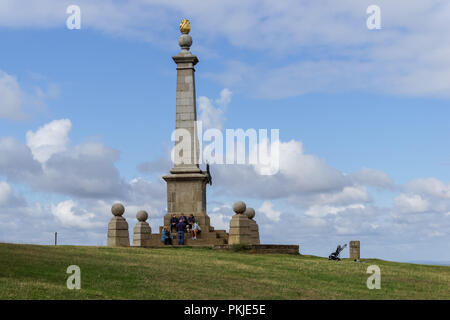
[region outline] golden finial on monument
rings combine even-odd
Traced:
[[[185,19],[182,19],[182,20],[180,24],[180,29],[181,33],[186,34],[188,34],[190,32],[191,28],[190,29],[190,24],[189,20]]]

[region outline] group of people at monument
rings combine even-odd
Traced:
[[[201,232],[201,228],[195,220],[195,218],[192,213],[187,218],[182,212],[180,216],[181,217],[177,217],[175,213],[170,220],[170,226],[164,226],[161,235],[161,241],[166,245],[172,245],[173,239],[171,234],[173,230],[177,231],[178,239],[178,245],[184,245],[184,236],[185,232],[190,232],[192,240],[197,240],[197,235]]]

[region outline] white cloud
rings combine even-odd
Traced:
[[[309,92],[356,90],[376,91],[410,95],[450,97],[450,63],[447,58],[450,51],[450,35],[445,28],[450,12],[450,2],[440,0],[418,1],[399,0],[395,1],[380,0],[376,3],[381,7],[382,30],[370,31],[366,28],[366,8],[373,3],[368,0],[359,1],[343,0],[339,1],[327,0],[316,2],[289,0],[284,1],[254,0],[239,2],[226,1],[206,3],[202,0],[194,0],[187,2],[171,0],[138,0],[131,2],[79,0],[78,4],[82,11],[82,28],[99,30],[117,36],[136,37],[176,51],[177,46],[175,38],[180,16],[191,18],[196,49],[205,51],[199,43],[227,42],[234,46],[259,54],[264,51],[264,63],[257,59],[250,64],[240,61],[227,60],[224,72],[211,74],[228,86],[232,86],[257,96],[276,98],[300,95]],[[65,9],[72,2],[59,0],[23,1],[3,0],[0,6],[0,26],[16,28],[45,27],[62,27],[66,19]],[[225,61],[222,51],[209,55]],[[280,61],[279,57],[290,57],[289,62]]]
[[[109,198],[127,195],[129,186],[121,177],[115,165],[119,157],[119,152],[98,142],[89,142],[69,147],[68,140],[68,133],[71,127],[70,119],[52,121],[45,125],[34,133],[30,131],[27,134],[27,146],[13,138],[8,137],[0,139],[0,173],[12,180],[19,183],[24,183],[32,187],[34,191],[53,192],[80,197],[92,197]]]
[[[0,206],[3,205],[8,202],[12,195],[12,190],[10,186],[6,182],[2,181],[0,181]]]
[[[204,96],[200,96],[198,99],[199,116],[199,120],[202,121],[204,129],[214,129],[223,130],[224,126],[225,117],[224,116],[226,109],[228,105],[231,101],[231,96],[232,94],[230,90],[225,88],[220,92],[220,97],[213,102],[212,100]]]
[[[350,204],[352,205],[344,206],[340,206],[318,205],[314,205],[309,208],[305,213],[306,215],[318,218],[324,217],[328,215],[336,215],[339,213],[344,212],[350,209],[358,209],[363,210],[366,208],[364,204]]]
[[[234,213],[231,206],[226,204],[214,208],[208,212],[208,214],[210,218],[211,225],[214,226],[215,230],[225,230],[228,232],[229,228],[229,224],[232,216]]]
[[[249,196],[254,196],[273,199],[275,198],[313,194],[317,194],[323,192],[334,192],[342,190],[343,188],[352,184],[351,180],[338,170],[329,166],[325,160],[309,154],[305,154],[301,141],[292,140],[288,142],[279,142],[279,170],[277,174],[273,175],[263,175],[259,174],[259,165],[212,165],[213,174],[218,185],[226,189],[233,188],[234,193]],[[243,185],[242,181],[249,181]]]
[[[395,208],[398,212],[403,213],[416,213],[425,212],[431,209],[428,200],[423,198],[419,195],[410,195],[402,194],[394,199]]]
[[[412,193],[416,193],[441,199],[450,199],[450,184],[446,184],[439,180],[435,178],[428,178],[426,179],[416,179],[410,182],[405,186],[405,190]]]
[[[127,185],[121,177],[115,165],[119,157],[119,152],[100,143],[96,142],[89,142],[73,147],[60,153],[56,153],[44,164],[42,177],[36,176],[29,180],[30,185],[36,189],[51,192],[55,192],[84,197],[98,198],[109,197],[115,197],[126,194],[127,189]]]
[[[0,174],[4,175],[9,179],[16,181],[22,181],[27,180],[36,175],[40,175],[42,171],[41,165],[33,159],[30,149],[15,138],[9,137],[0,138]]]
[[[25,200],[21,197],[17,196],[14,192],[12,188],[8,183],[4,181],[0,181],[0,207],[5,208],[3,207],[8,207],[20,205],[24,205],[25,204]]]
[[[70,227],[76,227],[84,229],[94,228],[103,226],[97,221],[95,221],[96,215],[85,210],[79,209],[74,201],[69,200],[58,203],[57,205],[51,205],[51,212],[55,217],[63,226]]]
[[[264,201],[258,211],[263,213],[266,217],[272,221],[277,222],[280,220],[281,211],[275,210],[271,201]]]
[[[313,198],[314,201],[323,204],[334,204],[334,205],[338,204],[342,205],[366,203],[371,201],[370,196],[365,186],[345,186],[342,190],[334,192],[328,193],[321,193],[314,197]]]
[[[357,183],[363,185],[368,185],[388,189],[393,189],[395,184],[390,176],[386,173],[382,171],[368,168],[363,168],[359,171],[348,175]]]
[[[26,116],[23,110],[24,99],[23,94],[15,77],[12,76],[0,70],[0,118],[12,119],[17,120],[24,119]]]
[[[231,101],[232,93],[228,88],[224,88],[220,93],[220,96],[217,100],[216,98],[216,103],[224,107],[228,105]]]
[[[0,119],[19,120],[24,120],[30,117],[29,111],[34,110],[41,111],[46,109],[45,99],[58,97],[59,92],[59,88],[55,83],[50,83],[44,78],[39,78],[39,79],[32,75],[31,77],[35,81],[39,81],[39,83],[34,85],[34,89],[29,92],[22,88],[16,77],[0,70]],[[46,83],[47,89],[42,89],[42,80]]]
[[[444,222],[448,212],[450,211],[450,184],[447,184],[435,178],[428,178],[426,179],[416,179],[409,182],[403,187],[403,192],[394,199],[394,206],[392,212],[392,216],[398,221],[402,221],[406,223],[426,223],[426,221],[439,221]],[[418,215],[418,214],[426,213],[423,215]]]
[[[41,163],[45,163],[53,155],[67,150],[68,140],[68,134],[72,127],[71,121],[68,119],[62,119],[60,120],[55,120],[47,124],[40,128],[35,132],[29,131],[26,134],[27,145],[30,149],[34,158]]]

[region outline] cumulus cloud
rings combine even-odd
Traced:
[[[350,209],[360,209],[364,210],[365,206],[362,204],[350,204],[352,205],[344,206],[340,206],[318,205],[314,205],[309,208],[305,213],[307,215],[314,217],[324,217],[328,215],[336,215],[341,212],[343,212]]]
[[[368,168],[362,168],[362,169],[349,175],[352,180],[356,183],[363,185],[367,185],[387,189],[393,189],[395,186],[393,179],[386,173],[382,171]]]
[[[300,141],[293,140],[286,142],[276,142],[279,146],[279,169],[277,174],[273,175],[260,175],[258,168],[259,164],[251,165],[211,165],[216,178],[217,184],[226,188],[234,188],[234,192],[249,196],[255,196],[269,198],[273,199],[283,197],[294,196],[302,194],[338,191],[346,186],[351,185],[351,181],[343,174],[338,170],[327,165],[326,161],[314,155],[306,154]],[[236,182],[238,181],[247,181],[249,185]]]
[[[30,149],[34,158],[41,163],[45,163],[52,155],[63,152],[67,149],[68,140],[68,134],[72,127],[72,122],[68,119],[63,119],[59,120],[55,120],[47,124],[40,128],[35,132],[29,131],[26,134],[27,145]]]
[[[33,79],[35,80],[39,80],[39,85],[35,85],[33,90],[25,90],[19,83],[16,77],[0,70],[0,119],[19,120],[29,119],[30,115],[30,111],[34,109],[41,111],[46,109],[45,99],[56,98],[58,95],[59,89],[57,85],[53,83],[49,83],[46,79],[45,81],[49,87],[45,89],[41,88],[43,79]]]
[[[30,149],[15,138],[11,137],[0,138],[0,174],[1,174],[14,181],[22,181],[30,179],[34,176],[39,176],[42,172],[42,167],[38,162],[34,160]]]
[[[441,221],[446,219],[450,210],[450,184],[447,184],[435,178],[428,178],[424,179],[416,179],[409,182],[403,187],[403,192],[394,199],[394,206],[392,214],[398,221],[404,219],[405,222],[415,222],[429,218],[432,218]],[[416,215],[420,213],[420,217]]]
[[[94,220],[96,215],[85,210],[81,210],[77,207],[75,202],[71,200],[67,200],[59,203],[56,205],[51,204],[51,212],[54,216],[63,226],[70,227],[77,227],[85,229],[88,228],[100,227],[102,225]]]
[[[382,30],[371,31],[366,28],[366,10],[372,1],[328,0],[316,2],[289,0],[285,1],[253,0],[238,3],[227,1],[206,3],[202,0],[183,1],[139,0],[128,2],[105,0],[98,1],[80,0],[78,4],[82,9],[83,28],[97,30],[118,36],[133,37],[156,43],[172,50],[176,48],[176,42],[172,40],[177,31],[178,17],[187,15],[191,19],[195,33],[197,50],[208,51],[197,43],[219,41],[263,55],[265,63],[258,59],[250,63],[224,58],[221,52],[207,54],[225,60],[224,71],[208,74],[231,88],[236,88],[256,96],[275,98],[295,96],[310,92],[357,90],[374,91],[416,96],[440,96],[449,97],[450,64],[447,58],[450,48],[448,44],[450,35],[445,28],[450,10],[450,3],[440,0],[416,1],[400,0],[396,1],[380,0],[376,3],[381,7]],[[56,0],[32,1],[21,1],[5,0],[0,6],[0,26],[15,28],[60,27],[66,20],[65,10],[72,2]],[[273,59],[273,55],[293,57],[287,64]],[[220,17],[220,29],[216,26]]]
[[[223,130],[224,126],[226,108],[231,101],[232,92],[229,89],[225,88],[220,92],[220,97],[214,101],[204,96],[200,96],[198,99],[199,117],[199,121],[203,121],[202,122],[204,129],[208,129],[212,128],[220,130]]]
[[[446,184],[439,180],[435,178],[428,178],[426,179],[416,179],[406,184],[405,189],[408,192],[420,194],[441,199],[446,199],[450,200],[450,184]]]
[[[208,214],[210,218],[211,225],[214,226],[215,230],[226,230],[228,233],[229,227],[229,223],[234,212],[233,211],[231,205],[227,204],[221,204],[221,205],[213,207],[212,209],[208,210]]]
[[[43,175],[29,181],[34,188],[53,192],[58,192],[81,197],[116,197],[125,193],[127,187],[116,167],[114,163],[118,160],[119,152],[111,148],[107,147],[100,143],[89,142],[84,144],[78,145],[66,152],[55,154],[51,159],[47,161],[43,167]]]
[[[115,165],[119,157],[119,152],[98,142],[88,142],[70,147],[68,133],[71,127],[71,122],[67,119],[53,121],[43,126],[35,132],[27,131],[27,146],[14,138],[8,137],[0,139],[0,173],[13,181],[30,185],[35,191],[52,192],[79,197],[104,198],[120,197],[127,194],[129,186],[122,178]]]
[[[394,202],[396,211],[403,213],[421,213],[430,210],[430,204],[427,199],[422,198],[420,195],[414,194],[412,195],[402,194],[395,198]]]
[[[4,181],[0,181],[0,208],[22,205],[26,204],[25,203],[25,201],[22,197],[15,194],[12,188],[8,183]]]
[[[281,212],[275,209],[271,201],[264,201],[261,206],[257,210],[264,214],[265,214],[267,218],[271,220],[276,222],[280,220],[280,218]]]
[[[24,119],[26,115],[23,109],[24,99],[23,94],[17,81],[16,78],[0,70],[0,118],[12,119],[17,120]]]
[[[27,145],[11,137],[0,138],[0,174],[15,183],[28,187],[47,198],[71,197],[69,199],[50,204],[38,202],[28,204],[22,196],[15,194],[8,182],[0,181],[0,203],[2,219],[8,221],[8,226],[1,222],[2,235],[11,234],[16,239],[42,244],[42,240],[51,238],[56,229],[63,239],[63,243],[83,243],[104,244],[104,229],[111,217],[110,208],[113,203],[122,202],[126,207],[126,216],[131,219],[131,229],[137,212],[145,209],[149,214],[152,227],[157,229],[165,212],[165,185],[161,179],[154,182],[138,177],[128,181],[121,176],[115,164],[119,158],[119,152],[99,142],[88,142],[72,145],[69,138],[69,132],[72,126],[69,118],[53,121],[42,126],[37,131],[27,131]],[[19,228],[25,218],[28,226],[23,230]],[[8,228],[9,232],[3,232],[3,228]]]

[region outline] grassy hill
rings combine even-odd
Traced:
[[[66,246],[49,246],[0,244],[0,299],[450,299],[450,267],[408,264],[371,259],[364,259],[364,264],[349,261],[335,262],[313,256],[263,255],[192,248],[169,248],[155,249]],[[381,269],[381,290],[370,290],[366,288],[367,266],[377,264]],[[81,290],[69,290],[66,286],[67,275],[66,270],[69,265],[78,265],[81,269]]]

